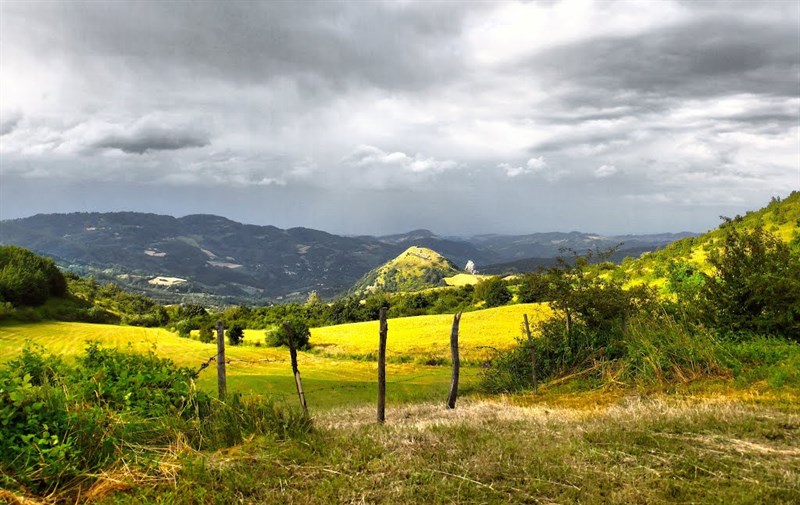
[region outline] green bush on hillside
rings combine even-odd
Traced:
[[[239,324],[234,324],[225,331],[226,335],[228,339],[228,343],[233,346],[241,344],[244,338],[244,328]]]
[[[51,259],[39,256],[26,249],[15,246],[0,246],[0,301],[10,302],[13,306],[37,306],[42,304],[52,297],[61,297],[65,295],[67,286],[65,277]]]
[[[729,221],[723,224],[724,235],[720,250],[714,249],[709,254],[708,261],[714,269],[713,275],[706,275],[700,294],[705,301],[704,311],[705,321],[725,335],[747,334],[780,335],[800,342],[800,256],[794,253],[790,246],[774,235],[760,227],[750,230],[734,228]]]
[[[310,332],[308,325],[304,320],[297,318],[288,319],[283,323],[267,330],[265,336],[265,341],[267,345],[272,347],[287,346],[293,344],[296,349],[306,350],[309,346]]]
[[[492,277],[478,283],[474,289],[474,298],[476,302],[483,301],[487,307],[496,307],[504,305],[511,301],[513,297],[508,288],[507,283],[498,277]]]

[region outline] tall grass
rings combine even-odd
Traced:
[[[616,384],[628,386],[648,386],[683,383],[710,377],[734,378],[740,386],[764,380],[771,386],[800,385],[800,345],[780,338],[754,337],[746,341],[734,342],[718,339],[713,332],[705,328],[687,325],[662,312],[640,312],[624,325],[601,334],[581,323],[576,324],[567,338],[563,321],[556,318],[541,324],[541,337],[532,341],[519,340],[516,348],[496,354],[490,365],[482,374],[481,388],[488,393],[507,393],[532,388],[531,351],[537,355],[537,373],[540,380],[555,383],[580,377],[593,386]]]

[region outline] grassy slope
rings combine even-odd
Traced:
[[[408,292],[421,290],[438,285],[439,280],[456,274],[459,270],[451,261],[430,249],[412,246],[395,258],[371,271],[355,284],[353,292]]]
[[[463,272],[444,279],[445,283],[449,286],[461,287],[467,285],[477,285],[480,281],[492,277],[488,276],[474,274],[464,273]]]
[[[723,238],[723,230],[715,229],[702,235],[679,240],[656,252],[644,254],[641,258],[623,263],[623,267],[633,280],[630,284],[646,283],[656,287],[663,287],[667,281],[664,275],[665,267],[671,260],[684,261],[694,265],[703,271],[709,272],[709,266],[706,260],[708,252]],[[773,202],[758,211],[749,212],[734,226],[751,229],[759,225],[788,242],[800,235],[800,192],[794,192],[781,202]]]
[[[522,335],[521,327],[523,315],[527,313],[532,324],[549,316],[552,311],[544,304],[520,304],[464,313],[460,325],[459,346],[462,359],[469,360],[485,359],[492,352],[491,348],[506,349],[514,346],[516,338]],[[453,315],[443,314],[402,318],[390,320],[387,344],[387,355],[402,355],[416,357],[433,357],[446,358],[450,357],[449,338]],[[364,322],[312,329],[311,343],[331,354],[367,354],[375,351],[378,332],[378,322]]]

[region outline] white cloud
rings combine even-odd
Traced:
[[[457,168],[459,164],[454,160],[440,160],[418,153],[412,156],[399,151],[387,152],[377,147],[370,145],[359,145],[340,162],[339,167],[344,170],[334,172],[335,176],[348,178],[349,183],[357,187],[372,187],[381,188],[398,187],[402,188],[415,186],[422,182],[429,181],[444,172]]]
[[[609,177],[618,173],[618,169],[615,165],[605,164],[597,168],[594,172],[595,177],[600,178],[604,178]]]
[[[496,167],[504,171],[509,178],[514,178],[526,174],[531,174],[542,173],[544,169],[548,166],[543,156],[540,156],[535,158],[531,158],[526,162],[524,166],[513,166],[508,163],[500,163]],[[545,173],[546,178],[551,174]]]

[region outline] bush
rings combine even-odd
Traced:
[[[25,348],[21,355],[0,368],[0,488],[38,495],[54,502],[75,502],[85,487],[112,465],[121,465],[134,471],[158,471],[158,458],[176,445],[188,442],[195,450],[216,449],[239,443],[251,434],[273,434],[279,438],[302,436],[311,430],[311,421],[304,413],[282,407],[271,400],[261,398],[246,400],[234,394],[229,403],[211,402],[209,396],[194,389],[193,379],[197,373],[149,353],[142,355],[101,348],[95,343],[90,343],[76,366],[65,365],[58,357],[46,354],[39,348]]]
[[[199,341],[203,343],[211,343],[215,340],[214,329],[211,325],[205,325],[200,327],[199,334]]]
[[[179,321],[175,325],[175,329],[180,337],[185,338],[190,338],[192,329],[195,329],[195,322],[189,319],[184,319]]]
[[[723,224],[724,236],[721,250],[711,250],[708,259],[715,271],[714,275],[706,276],[701,292],[702,298],[706,300],[705,313],[706,321],[721,332],[730,336],[738,334],[758,334],[781,335],[800,342],[800,258],[781,239],[759,227],[752,230],[738,230],[730,221]]]
[[[286,320],[284,324],[272,328],[266,331],[265,340],[266,344],[271,347],[290,346],[290,340],[292,339],[296,349],[307,350],[309,346],[310,332],[309,328],[306,322],[300,319],[293,318]],[[286,326],[290,327],[287,330]]]
[[[529,273],[524,276],[519,286],[518,293],[518,301],[521,303],[536,303],[546,301],[550,299],[550,295],[549,282],[544,274]]]
[[[741,342],[722,342],[724,365],[731,370],[735,380],[744,386],[762,380],[772,387],[776,388],[786,386],[800,387],[800,344],[779,338],[757,337]]]
[[[227,337],[230,345],[235,346],[239,345],[243,341],[244,337],[244,328],[238,324],[233,324],[226,332]]]
[[[40,493],[46,493],[75,478],[96,470],[119,457],[132,426],[160,416],[207,411],[210,405],[209,396],[194,391],[192,370],[175,367],[169,360],[159,359],[152,354],[138,355],[98,347],[97,343],[90,343],[78,366],[68,367],[57,357],[44,354],[40,349],[25,348],[20,357],[10,361],[0,372],[0,423],[3,427],[3,435],[0,439],[0,473],[3,487],[15,489],[22,486]],[[120,423],[120,413],[132,416]]]
[[[495,307],[504,305],[511,301],[513,297],[508,288],[507,283],[498,277],[493,277],[480,282],[475,286],[474,295],[476,301],[484,301],[487,307]]]

